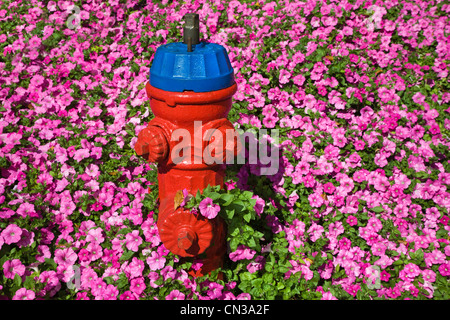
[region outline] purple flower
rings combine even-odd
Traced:
[[[200,202],[199,207],[201,215],[209,219],[211,219],[215,218],[218,214],[220,210],[220,206],[216,204],[214,204],[212,199],[208,197],[206,198]]]

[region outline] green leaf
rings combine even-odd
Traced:
[[[130,260],[132,256],[133,256],[135,252],[130,250],[128,250],[124,252],[120,258],[119,261],[123,261]]]
[[[35,284],[34,277],[32,276],[27,276],[24,282],[24,287],[29,290],[35,289],[34,288]]]
[[[132,231],[131,230],[130,228],[129,228],[124,228],[120,229],[117,233],[118,234],[127,234]]]
[[[249,199],[251,199],[253,195],[253,193],[249,191],[244,191],[242,194],[244,198]]]
[[[13,284],[14,282],[14,286],[20,287],[20,286],[22,283],[21,275],[20,277],[19,274],[16,273],[14,277]]]
[[[381,206],[377,206],[369,209],[372,211],[378,213],[383,212],[384,210]]]
[[[212,192],[210,193],[209,193],[208,197],[212,199],[214,201],[220,198],[221,196],[221,194],[216,192]]]
[[[119,276],[119,279],[117,281],[117,288],[120,289],[126,287],[128,284],[128,279],[125,273],[122,272]]]
[[[56,263],[53,259],[47,258],[44,259],[46,264],[56,269],[57,268],[57,264]]]
[[[234,198],[235,197],[231,194],[226,193],[221,195],[221,200],[225,201],[224,202],[222,205],[222,206],[226,206],[230,205]]]
[[[231,220],[233,217],[235,213],[235,210],[234,209],[230,210],[231,209],[226,209],[227,218]]]

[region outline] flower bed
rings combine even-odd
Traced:
[[[75,2],[3,1],[0,5],[0,220],[0,296],[5,299],[367,299],[449,299],[450,133],[449,81],[450,47],[450,5],[443,1],[265,1],[157,1],[79,1]],[[183,203],[209,217],[220,215],[228,222],[228,252],[223,269],[201,278],[191,278],[185,270],[199,267],[198,260],[178,259],[161,244],[156,226],[157,200],[156,167],[136,157],[133,147],[136,137],[152,117],[144,88],[155,49],[163,43],[181,40],[182,18],[188,11],[200,14],[202,38],[226,47],[239,84],[229,119],[242,129],[270,129],[279,131],[280,167],[275,175],[261,175],[260,164],[229,165],[226,189],[210,188]]]

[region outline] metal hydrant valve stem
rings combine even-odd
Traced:
[[[199,189],[201,193],[208,185],[224,187],[225,164],[206,161],[202,158],[199,162],[198,155],[203,155],[203,151],[207,147],[222,150],[224,159],[229,150],[236,156],[240,148],[238,137],[225,135],[226,130],[234,130],[233,124],[227,118],[232,106],[232,97],[238,89],[234,79],[234,72],[224,46],[199,40],[199,14],[190,13],[185,15],[183,42],[170,43],[159,47],[156,52],[150,70],[150,76],[145,88],[154,117],[139,134],[134,148],[137,154],[158,165],[159,207],[157,225],[161,240],[167,249],[173,253],[182,257],[198,257],[204,265],[198,270],[189,270],[189,274],[196,277],[205,275],[222,266],[226,252],[226,224],[219,216],[213,219],[207,219],[199,214],[195,214],[184,208],[175,206],[175,194],[186,188],[190,194],[195,195]],[[183,148],[183,152],[189,150],[181,161],[173,158],[172,153],[180,142],[176,134],[181,129],[188,133],[191,138]],[[221,144],[213,139],[206,139],[199,145],[193,141],[199,136],[204,137],[218,129],[224,138]]]

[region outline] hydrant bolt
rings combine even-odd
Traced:
[[[178,232],[178,246],[180,249],[187,250],[191,248],[197,238],[195,232],[191,230],[187,230],[183,229]]]

